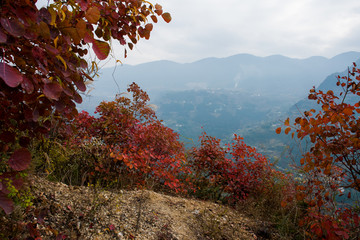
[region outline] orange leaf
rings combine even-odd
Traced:
[[[84,38],[87,30],[86,29],[86,22],[82,19],[80,19],[76,25],[76,29],[80,38]]]
[[[89,22],[89,23],[93,24],[97,23],[100,18],[100,12],[98,8],[94,6],[94,7],[89,8],[86,12],[85,17]]]
[[[332,167],[331,164],[328,164],[325,169],[324,172],[325,175],[330,175]]]
[[[353,114],[353,110],[350,108],[345,108],[343,111],[343,113],[349,116]]]
[[[289,127],[285,129],[285,134],[288,134],[290,132],[291,128]]]
[[[304,199],[304,194],[300,193],[296,194],[296,198],[299,202],[300,201]]]
[[[155,15],[151,15],[151,19],[152,19],[154,23],[157,23],[158,21],[156,16]]]
[[[158,4],[155,4],[155,9],[158,10],[162,10],[162,6]]]
[[[287,118],[284,123],[285,126],[289,126],[290,125],[289,120],[289,118]]]
[[[168,12],[162,14],[162,18],[163,18],[165,22],[169,23],[171,20],[172,19],[170,13],[166,13]]]
[[[276,133],[279,134],[281,133],[281,127],[280,127],[276,129]]]
[[[149,23],[145,25],[145,29],[148,31],[152,31],[153,27],[153,24],[151,23]]]

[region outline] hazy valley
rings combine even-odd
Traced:
[[[273,160],[279,160],[279,165],[285,167],[289,161],[286,144],[297,147],[288,136],[275,134],[275,129],[281,125],[281,120],[314,106],[306,99],[308,92],[313,86],[328,89],[335,85],[336,76],[360,57],[360,52],[347,52],[329,59],[322,57],[313,57],[305,59],[293,59],[278,55],[266,57],[258,57],[246,54],[235,55],[227,58],[210,58],[191,63],[182,64],[166,61],[151,62],[134,66],[124,65],[113,68],[105,68],[100,70],[100,76],[93,84],[93,89],[84,99],[84,103],[78,107],[92,113],[99,102],[113,100],[116,94],[125,92],[126,86],[132,82],[138,83],[142,89],[147,91],[151,99],[151,103],[155,105],[158,117],[168,126],[180,133],[181,139],[189,146],[196,142],[202,131],[227,141],[231,139],[233,133],[237,133],[244,137],[246,143],[255,147]]]

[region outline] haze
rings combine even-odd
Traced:
[[[124,63],[133,65],[158,60],[169,60],[182,63],[191,62],[208,57],[225,57],[240,53],[247,53],[262,57],[277,54],[295,58],[306,58],[312,56],[322,56],[330,58],[338,54],[349,51],[360,51],[360,30],[360,2],[355,0],[338,1],[334,0],[295,0],[291,1],[283,0],[258,0],[250,1],[224,0],[220,2],[215,0],[159,0],[151,2],[161,4],[165,11],[171,12],[173,20],[168,25],[162,21],[155,25],[150,40],[141,40],[134,50],[129,53],[127,59],[123,59],[123,47],[116,43],[114,53],[116,57]],[[47,5],[47,0],[38,1],[38,6]],[[112,60],[106,65],[111,66],[116,62]]]

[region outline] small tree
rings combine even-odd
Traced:
[[[359,192],[360,190],[360,121],[359,117],[360,109],[360,70],[355,63],[352,69],[348,71],[348,76],[338,77],[337,86],[341,89],[338,95],[331,90],[327,91],[326,93],[321,90],[311,89],[308,98],[316,101],[321,106],[321,110],[317,111],[313,109],[304,112],[303,116],[296,118],[293,126],[290,126],[289,117],[285,122],[286,127],[285,132],[287,134],[293,129],[292,137],[296,136],[300,139],[309,138],[312,144],[310,151],[304,154],[300,161],[301,166],[303,172],[306,177],[306,186],[299,186],[297,196],[298,201],[304,200],[308,205],[310,214],[305,222],[309,223],[309,228],[312,234],[320,238],[331,239],[336,239],[349,238],[349,234],[354,227],[359,229],[359,213],[351,213],[347,210],[337,208],[335,196],[339,195],[339,189],[344,188]],[[281,128],[277,128],[277,133],[281,133]],[[349,191],[348,198],[352,197]]]
[[[183,185],[179,182],[178,176],[187,172],[184,167],[185,155],[183,145],[178,141],[179,135],[161,123],[157,118],[154,111],[148,104],[149,98],[147,94],[139,88],[139,86],[134,83],[128,87],[128,92],[132,94],[132,97],[127,97],[119,94],[114,101],[108,102],[102,102],[95,110],[100,116],[96,118],[91,116],[86,112],[81,112],[75,120],[70,123],[75,129],[75,134],[71,137],[69,146],[82,146],[91,145],[95,141],[99,143],[95,148],[88,148],[90,155],[95,156],[92,162],[90,174],[95,175],[97,179],[102,178],[108,182],[115,181],[121,182],[123,187],[143,187],[150,183],[176,190],[183,190]],[[86,164],[86,158],[83,163]]]

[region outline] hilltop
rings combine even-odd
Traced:
[[[81,186],[71,186],[58,182],[51,182],[39,177],[33,177],[32,189],[34,196],[34,206],[24,213],[17,209],[16,214],[24,214],[23,218],[31,222],[31,219],[35,220],[37,215],[37,220],[44,223],[38,227],[44,239],[53,239],[57,234],[72,239],[140,239],[146,240],[157,239],[232,239],[277,239],[276,235],[270,229],[270,224],[256,219],[229,207],[211,202],[177,197],[146,190],[126,191],[122,190],[114,191],[96,191],[92,188]],[[9,228],[11,219],[1,219]],[[29,233],[24,230],[24,234]]]

